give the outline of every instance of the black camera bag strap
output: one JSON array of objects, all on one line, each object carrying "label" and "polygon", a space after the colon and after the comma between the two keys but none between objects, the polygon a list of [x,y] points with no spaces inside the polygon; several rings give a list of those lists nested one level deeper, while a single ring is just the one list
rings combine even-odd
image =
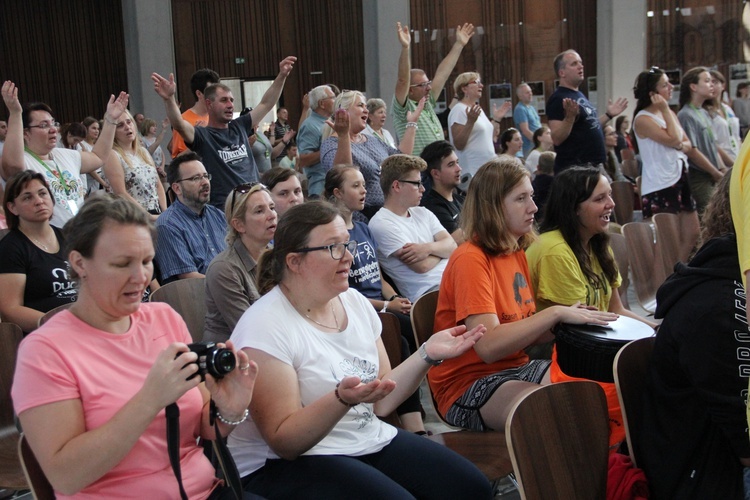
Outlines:
[{"label": "black camera bag strap", "polygon": [[167,424],[166,429],[168,452],[170,462],[179,486],[181,500],[188,500],[182,481],[179,451],[179,408],[176,403],[171,403],[165,409]]},{"label": "black camera bag strap", "polygon": [[[209,424],[214,426],[215,436],[213,446],[226,482],[233,492],[236,499],[241,500],[243,496],[241,479],[235,463],[224,440],[221,436],[216,417],[216,404],[211,399],[209,412],[210,418]],[[188,500],[182,483],[179,450],[179,408],[175,402],[166,407],[167,427],[166,426],[168,451],[170,462],[179,486],[181,499]]]}]

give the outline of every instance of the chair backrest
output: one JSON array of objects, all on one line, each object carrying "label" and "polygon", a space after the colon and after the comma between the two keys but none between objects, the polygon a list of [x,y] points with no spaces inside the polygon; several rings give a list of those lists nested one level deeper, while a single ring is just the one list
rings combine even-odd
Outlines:
[{"label": "chair backrest", "polygon": [[[379,312],[378,315],[381,321],[382,325],[381,339],[387,352],[391,367],[393,368],[399,365],[402,361],[402,340],[400,323],[398,319],[394,314],[387,312]],[[403,428],[400,419],[396,411],[388,415],[380,417],[380,419],[396,427]]]},{"label": "chair backrest", "polygon": [[427,341],[434,332],[434,320],[439,292],[440,291],[436,290],[425,294],[419,297],[412,306],[411,313],[411,320],[417,347]]},{"label": "chair backrest", "polygon": [[39,318],[38,327],[42,326],[45,323],[52,317],[58,313],[71,307],[73,304],[72,302],[70,303],[64,304],[56,307],[52,309]]},{"label": "chair backrest", "polygon": [[509,451],[522,498],[530,500],[541,499],[603,499],[606,495],[609,429],[607,407],[604,392],[598,384],[588,381],[572,381],[542,386],[526,395],[512,407],[506,424],[505,433]]},{"label": "chair backrest", "polygon": [[166,302],[184,319],[194,343],[203,339],[206,312],[205,295],[205,277],[178,280],[162,286],[151,294],[150,301],[155,302]]},{"label": "chair backrest", "polygon": [[627,442],[631,459],[634,465],[638,466],[638,451],[633,439],[640,431],[642,420],[642,397],[647,383],[648,369],[652,354],[655,341],[655,337],[647,337],[630,342],[621,348],[614,359],[613,367],[615,383],[624,421]]},{"label": "chair backrest", "polygon": [[6,427],[15,427],[15,419],[12,402],[10,394],[17,355],[18,348],[23,337],[22,329],[18,325],[6,322],[0,323],[0,431]]},{"label": "chair backrest", "polygon": [[54,500],[55,496],[53,488],[40,466],[24,435],[21,434],[18,444],[18,455],[22,465],[24,474],[35,500]]},{"label": "chair backrest", "polygon": [[650,224],[639,222],[625,224],[622,228],[622,233],[625,238],[629,262],[632,273],[636,295],[641,306],[650,313],[654,313],[656,306],[656,292],[665,279],[663,267],[661,260],[657,258],[656,246],[654,238],[654,232]]},{"label": "chair backrest", "polygon": [[625,239],[623,235],[618,233],[609,233],[610,243],[619,272],[621,276],[621,284],[619,290],[619,292],[622,304],[628,309],[630,308],[627,295],[627,291],[629,287],[629,267],[628,254]]},{"label": "chair backrest", "polygon": [[660,256],[665,276],[668,277],[673,273],[674,266],[680,259],[680,255],[682,244],[679,215],[670,213],[660,213],[653,216],[652,220],[654,224],[656,236],[656,253]]},{"label": "chair backrest", "polygon": [[615,205],[614,210],[617,223],[622,225],[633,221],[634,199],[634,188],[632,183],[628,181],[615,181],[611,183],[612,195]]},{"label": "chair backrest", "polygon": [[27,489],[28,485],[23,473],[22,467],[16,451],[19,434],[16,424],[11,397],[11,389],[18,348],[23,336],[22,329],[16,324],[4,322],[0,324],[0,489],[5,488],[15,490]]}]

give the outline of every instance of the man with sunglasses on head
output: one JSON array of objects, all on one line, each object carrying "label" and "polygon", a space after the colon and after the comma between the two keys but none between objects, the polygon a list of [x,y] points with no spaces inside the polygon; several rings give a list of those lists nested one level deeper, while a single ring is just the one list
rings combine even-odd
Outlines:
[{"label": "man with sunglasses on head", "polygon": [[415,126],[407,124],[407,112],[414,112],[419,102],[423,97],[427,96],[424,108],[416,124],[417,128],[414,147],[412,154],[419,155],[424,147],[435,141],[444,139],[443,127],[439,120],[435,111],[436,100],[440,95],[464,48],[474,34],[475,29],[473,25],[469,23],[457,27],[455,32],[456,40],[452,48],[439,65],[432,80],[428,78],[424,70],[420,69],[412,69],[410,56],[411,34],[408,27],[397,23],[398,39],[402,47],[398,65],[398,77],[391,109],[395,128],[400,141],[403,136],[407,126]]},{"label": "man with sunglasses on head", "polygon": [[155,261],[161,285],[180,279],[203,277],[212,259],[226,248],[226,224],[223,212],[210,204],[212,175],[208,174],[198,154],[190,150],[174,158],[167,168],[167,181],[176,199],[172,203],[158,218],[155,225],[157,230]]},{"label": "man with sunglasses on head", "polygon": [[423,294],[438,288],[449,257],[457,247],[455,241],[433,213],[419,204],[425,189],[421,181],[421,174],[428,166],[422,158],[401,154],[395,154],[382,161],[380,183],[385,196],[384,206],[370,220],[369,227],[377,245],[377,256],[383,270],[393,279],[400,294],[413,302]]},{"label": "man with sunglasses on head", "polygon": [[55,201],[51,224],[60,228],[77,213],[84,200],[86,188],[81,179],[81,175],[92,172],[102,166],[111,152],[117,121],[126,109],[129,95],[122,91],[116,99],[113,94],[109,100],[104,117],[104,123],[99,139],[91,152],[64,149],[56,147],[59,124],[53,117],[51,108],[45,103],[37,102],[22,106],[18,98],[18,89],[12,81],[5,81],[2,86],[2,97],[9,112],[8,127],[2,159],[2,177],[7,180],[16,173],[26,170],[36,171],[44,175]]},{"label": "man with sunglasses on head", "polygon": [[208,172],[212,177],[212,205],[222,210],[226,199],[236,185],[259,180],[259,173],[250,148],[248,137],[254,135],[254,125],[273,109],[282,92],[287,77],[291,72],[297,57],[289,56],[279,63],[280,70],[277,76],[258,104],[247,114],[234,119],[234,97],[230,87],[220,83],[210,85],[205,89],[204,96],[209,119],[207,127],[194,126],[182,118],[175,98],[176,86],[173,74],[167,79],[154,72],[151,76],[156,93],[164,100],[168,117],[173,129],[182,136],[187,146],[202,157]]}]

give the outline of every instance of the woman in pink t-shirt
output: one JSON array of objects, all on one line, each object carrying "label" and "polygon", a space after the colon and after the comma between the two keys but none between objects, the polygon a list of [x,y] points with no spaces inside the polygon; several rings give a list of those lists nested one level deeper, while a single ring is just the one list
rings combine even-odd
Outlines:
[{"label": "woman in pink t-shirt", "polygon": [[111,498],[125,496],[147,498],[180,498],[179,488],[169,462],[165,429],[165,407],[176,401],[180,411],[179,455],[184,489],[189,498],[217,498],[221,491],[214,469],[196,442],[196,438],[215,439],[214,429],[209,422],[209,402],[212,398],[218,410],[219,431],[225,435],[246,418],[258,367],[240,351],[235,352],[237,368],[221,379],[192,377],[198,371],[197,354],[187,348],[191,340],[184,322],[167,304],[141,304],[141,298],[153,275],[153,229],[144,210],[129,200],[103,195],[89,200],[66,226],[71,278],[79,281],[79,298],[69,309],[58,314],[24,340],[20,346],[12,393],[14,405],[29,443],[59,498]]}]

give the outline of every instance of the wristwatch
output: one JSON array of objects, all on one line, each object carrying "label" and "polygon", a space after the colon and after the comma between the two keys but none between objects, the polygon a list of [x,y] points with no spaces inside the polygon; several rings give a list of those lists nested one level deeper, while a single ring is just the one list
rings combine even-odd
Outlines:
[{"label": "wristwatch", "polygon": [[425,349],[426,342],[419,347],[418,351],[420,355],[421,358],[427,363],[433,366],[437,366],[443,362],[443,360],[437,360],[430,358],[426,352],[426,347]]}]

